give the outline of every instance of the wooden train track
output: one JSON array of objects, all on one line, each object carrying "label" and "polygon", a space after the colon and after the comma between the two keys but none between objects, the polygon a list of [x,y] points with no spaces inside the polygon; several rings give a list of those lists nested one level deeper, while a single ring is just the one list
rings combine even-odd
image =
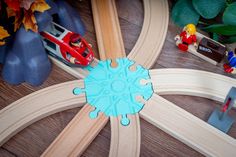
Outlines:
[{"label": "wooden train track", "polygon": [[196,150],[206,156],[219,157],[230,157],[235,156],[236,150],[235,151],[236,145],[236,140],[220,131],[198,118],[179,107],[159,96],[154,94],[150,100],[146,103],[144,109],[140,112],[140,116],[146,120],[182,142]]},{"label": "wooden train track", "polygon": [[[144,108],[140,113],[143,118],[195,149],[207,156],[232,156],[236,154],[235,150],[236,146],[234,139],[224,134],[200,120],[196,117],[190,114],[159,96],[154,94],[152,98],[147,102]],[[176,93],[200,96],[222,101],[230,85],[235,85],[235,80],[219,75],[200,71],[179,69],[163,69],[159,70],[151,70],[151,78],[154,85],[155,92],[159,94],[171,94]],[[164,0],[157,1],[153,0],[144,1],[145,16],[143,28],[139,39],[131,53],[128,57],[149,69],[158,56],[164,41],[168,24],[168,3]],[[138,115],[135,116],[131,116],[134,123],[135,121],[135,125],[131,125],[131,129],[126,128],[127,132],[120,125],[117,118],[111,118],[112,130],[112,134],[110,156],[139,156],[140,138]],[[105,117],[103,122],[91,132],[92,136],[89,140],[82,140],[89,136],[85,129],[84,133],[77,132],[77,133],[81,140],[75,140],[72,149],[67,147],[62,151],[70,150],[68,152],[68,156],[75,156],[82,153],[82,152],[107,121]],[[5,136],[5,138],[0,140],[2,144],[13,135],[19,131],[24,127],[45,116],[45,113],[34,115],[34,111],[29,111],[23,115],[29,115],[27,121],[18,121],[16,118],[11,124],[18,124],[17,128],[13,125],[11,134]],[[14,108],[12,111],[21,115],[21,109],[16,107],[16,101],[0,112],[0,121],[2,117],[9,116],[8,108]],[[71,102],[68,105],[66,101],[72,102],[67,97],[62,100],[53,99],[57,102],[49,102],[48,106],[53,106],[57,103],[62,104],[60,110],[75,105]],[[80,69],[67,69],[78,77],[85,77],[88,73]],[[64,135],[69,136],[69,133],[75,129],[66,129],[56,138],[65,140]],[[73,119],[67,127],[77,128],[74,124],[80,123]],[[208,82],[208,80],[215,82],[206,89],[205,87],[204,81]],[[220,86],[214,87],[215,83],[221,83],[227,86],[222,91]],[[154,17],[158,15],[163,22],[157,23],[153,21],[158,21]],[[46,115],[50,115],[50,113],[54,113],[58,110],[52,108],[50,112],[46,112]],[[195,82],[190,80],[191,78],[182,79],[190,74],[195,80]],[[17,101],[19,106],[24,104],[24,98]],[[0,126],[1,130],[5,130],[11,127],[12,125],[7,126]],[[31,94],[25,98],[38,100],[36,97],[30,97],[36,93]],[[134,142],[135,144],[131,150],[124,149],[128,146],[132,145]],[[84,102],[84,96],[80,97],[77,103]],[[155,37],[153,35],[156,29],[161,31]],[[125,137],[125,133],[129,133],[127,137],[132,137],[133,141],[123,137]],[[52,148],[59,148],[60,145],[54,145],[57,141],[52,146]],[[4,132],[0,132],[0,137],[4,136]],[[211,142],[205,142],[205,136]],[[44,156],[50,155],[47,150]],[[78,148],[78,143],[83,148],[81,149]],[[185,88],[181,88],[181,86],[186,84]],[[77,73],[78,71],[82,73],[79,76]],[[3,121],[7,123],[8,119],[7,118]],[[149,8],[150,14],[146,13]],[[135,132],[133,136],[132,136],[131,131]],[[170,77],[179,78],[175,80]],[[86,105],[81,112],[87,108]],[[57,86],[67,86],[61,84]],[[113,24],[118,25],[115,21]],[[77,83],[74,87],[79,86]],[[51,90],[50,87],[45,89]],[[117,16],[115,12],[113,16]],[[204,80],[199,82],[196,80]],[[32,104],[28,103],[28,107]],[[80,113],[77,117],[81,117]],[[84,127],[88,129],[92,127]],[[43,89],[41,91],[40,92],[44,93]],[[117,40],[119,43],[121,40]],[[33,114],[34,118],[31,117]],[[112,7],[114,7],[113,2]],[[159,28],[157,29],[157,24]]]},{"label": "wooden train track", "polygon": [[[122,58],[126,57],[124,45],[119,23],[115,2],[114,0],[102,2],[99,0],[92,1],[92,7],[96,33],[98,41],[99,53],[101,60],[110,59],[112,60],[111,66],[118,66],[115,59],[118,58]],[[135,156],[139,156],[140,144],[140,132],[139,115],[137,114],[130,117],[132,121],[129,126],[125,127],[121,125],[119,117],[110,117],[111,131],[111,140],[109,156],[112,157]],[[130,149],[126,151],[122,151],[128,146]],[[113,41],[111,45],[111,41]]]},{"label": "wooden train track", "polygon": [[86,104],[80,111],[70,122],[66,127],[60,134],[46,150],[46,151],[41,155],[45,157],[48,156],[48,157],[55,156],[59,157],[72,156],[80,156],[82,153],[84,151],[97,135],[100,131],[105,125],[107,123],[108,119],[105,115],[101,114],[95,119],[90,119],[89,114],[93,109],[89,104]]},{"label": "wooden train track", "polygon": [[[160,53],[165,40],[169,18],[168,4],[165,0],[157,1],[153,0],[144,1],[144,10],[145,14],[144,21],[141,33],[139,38],[136,44],[128,57],[129,59],[133,60],[147,68],[150,68],[155,62]],[[104,8],[99,9],[97,1],[92,1],[92,6],[96,31],[99,50],[100,58],[104,59],[108,58],[113,59],[125,56],[124,47],[122,38],[117,17],[116,9],[114,1],[110,1],[110,8],[108,9],[109,13],[104,13]],[[112,134],[111,139],[110,156],[139,156],[140,142],[140,134],[139,119],[137,115],[131,118],[133,122],[130,126],[125,128],[120,125],[118,118],[111,118],[111,126]],[[71,74],[75,76],[80,78],[84,78],[88,73],[79,68],[69,68],[60,62],[54,59],[54,62],[61,67]],[[128,145],[133,147],[126,151],[120,151]],[[136,140],[123,140],[126,138],[122,135],[133,137],[129,139],[138,139]],[[110,40],[113,40],[112,45],[110,45]],[[149,51],[149,55],[146,54],[147,49]],[[104,3],[103,6],[99,7],[104,7]],[[159,14],[156,12],[159,11]],[[144,57],[137,57],[142,56]]]},{"label": "wooden train track", "polygon": [[232,86],[236,86],[236,80],[222,75],[217,74],[204,71],[195,70],[187,69],[178,69],[175,68],[171,69],[158,69],[150,70],[151,79],[153,84],[154,90],[157,94],[163,95],[168,94],[189,95],[203,97],[211,99],[218,101],[223,102],[228,92]]},{"label": "wooden train track", "polygon": [[128,56],[128,58],[143,66],[148,69],[156,62],[156,60],[161,52],[161,50],[165,40],[168,27],[169,17],[169,9],[168,2],[165,0],[145,0],[143,1],[144,5],[144,20],[142,29],[139,37],[136,44],[135,45]]},{"label": "wooden train track", "polygon": [[[173,136],[197,150],[202,153],[209,156],[230,156],[230,154],[235,153],[235,140],[227,135],[222,133],[194,116],[164,99],[156,95],[149,100],[144,108],[140,113],[143,118],[167,132]],[[201,96],[212,98],[223,101],[222,97],[227,94],[227,86],[229,87],[232,84],[236,84],[236,80],[221,75],[195,70],[173,69],[167,69],[167,71],[162,69],[161,69],[151,71],[152,77],[153,78],[160,76],[162,77],[158,80],[154,79],[153,81],[155,90],[160,94],[170,94],[177,93],[181,94],[184,90],[181,88],[175,88],[178,86],[187,82],[181,78],[186,77],[186,74],[200,80],[202,79],[208,82],[211,81],[215,82],[217,84],[223,84],[226,88],[222,90],[221,86],[216,86],[213,84],[207,88],[212,90],[206,94],[202,93],[202,89],[198,87],[205,87],[204,82],[200,83],[195,82],[191,84],[193,85],[187,83],[189,88],[192,91],[190,95],[197,95],[201,92]],[[1,111],[1,121],[4,116],[10,116],[8,109],[15,107],[16,102],[3,110],[5,112]],[[171,75],[179,81],[173,85],[170,81],[166,82],[165,78],[170,78],[169,75]],[[214,144],[207,142],[201,138],[205,138],[206,136],[209,141],[215,141]],[[55,87],[50,87],[37,92],[44,93],[44,90],[49,90]],[[1,130],[5,130],[9,128],[5,126],[1,126]],[[10,138],[13,134],[6,136],[5,141]],[[61,88],[69,85],[66,84],[60,84]],[[28,115],[32,115],[34,111],[30,110],[29,111]],[[49,106],[55,106],[54,102],[50,102],[53,104],[46,104]],[[15,113],[19,113],[20,108],[14,110]],[[20,124],[25,126],[29,125],[26,120],[24,124]],[[1,132],[0,137],[4,137],[4,133]],[[169,87],[173,86],[173,88],[162,88],[165,86]],[[29,94],[28,98],[31,98],[31,102],[33,99]],[[192,132],[197,129],[199,132]],[[187,132],[191,133],[187,136],[186,134]],[[18,102],[22,102],[21,98]],[[5,142],[1,139],[1,143]],[[31,104],[28,104],[28,106],[31,107]],[[220,146],[225,145],[225,148]],[[37,100],[37,97],[33,98]],[[19,129],[15,130],[19,132]],[[115,144],[117,142],[112,142]],[[3,120],[6,122],[6,119]],[[195,137],[192,133],[194,133]]]},{"label": "wooden train track", "polygon": [[[128,116],[131,122],[128,127],[120,125],[120,119],[115,117],[111,117],[110,119],[111,127],[111,136],[110,149],[109,156],[112,157],[118,157],[131,156],[135,157],[139,156],[140,152],[141,138],[140,126],[139,115],[137,114],[133,115],[130,115]],[[128,150],[126,149],[129,148]]]},{"label": "wooden train track", "polygon": [[[147,103],[144,108],[140,113],[141,117],[156,126],[178,139],[189,146],[207,156],[233,156],[236,152],[236,140],[213,127],[196,117],[164,99],[158,95],[154,95]],[[212,73],[203,71],[186,69],[156,69],[154,70],[150,70],[151,80],[153,84],[154,91],[160,95],[173,94],[180,94],[203,97],[223,102],[228,92],[232,86],[236,86],[236,80],[228,77],[217,74]]]},{"label": "wooden train track", "polygon": [[9,105],[0,111],[0,146],[13,136],[24,128],[33,123],[45,117],[58,112],[72,108],[79,107],[86,103],[86,99],[84,94],[80,95],[81,96],[76,96],[71,92],[75,86],[83,87],[84,85],[82,80],[73,81],[52,86],[33,93],[16,101],[10,105]]},{"label": "wooden train track", "polygon": [[[144,10],[145,14],[142,29],[139,37],[134,47],[130,53],[127,57],[131,60],[135,61],[146,68],[150,68],[155,62],[161,52],[162,47],[164,43],[168,27],[169,17],[169,11],[168,2],[164,0],[144,0],[143,2],[144,6]],[[87,71],[81,68],[69,67],[64,64],[56,59],[52,57],[50,57],[55,64],[77,78],[84,78],[88,73]],[[101,40],[102,37],[102,31],[98,31],[98,29],[102,29],[101,24],[100,25],[97,15],[97,11],[93,6],[94,18],[94,22],[96,29],[96,34],[98,42],[99,53],[105,53],[104,44],[104,40]],[[118,45],[123,47],[123,44],[121,44],[122,39],[115,39],[118,43],[117,48]],[[101,59],[105,59],[106,54],[101,54]],[[112,13],[113,16],[117,16],[117,13]],[[120,25],[116,20],[115,23],[116,25]],[[121,33],[117,29],[115,33]],[[121,35],[117,35],[115,36],[121,38]],[[112,48],[109,45],[109,50]],[[124,51],[121,48],[120,52]],[[115,26],[114,30],[118,26]],[[95,60],[95,64],[98,62]],[[114,8],[114,3],[112,7]],[[112,56],[107,56],[110,58]],[[124,53],[121,54],[124,55]]]},{"label": "wooden train track", "polygon": [[[116,58],[125,57],[125,52],[116,10],[115,1],[108,1],[92,0],[92,6],[93,10],[95,27],[96,31],[99,49],[99,54],[101,59],[112,59],[115,67],[116,65],[115,60]],[[80,122],[80,120],[84,115],[84,109],[86,106],[77,114],[70,123],[54,141],[48,148],[44,153],[43,156],[76,156],[82,154],[82,153],[86,147],[81,148],[79,145],[88,146],[104,126],[108,120],[103,118],[99,118],[95,120],[92,120],[87,116],[86,120]],[[127,127],[123,127],[120,123],[118,118],[111,118],[111,129],[113,130],[111,138],[110,156],[139,156],[140,144],[140,132],[139,119],[138,115],[132,117],[133,122]],[[70,69],[74,74],[74,76],[80,77],[84,77],[87,75],[87,72],[79,68]],[[69,145],[66,150],[62,149],[69,139],[71,139],[75,135],[82,138],[74,138],[73,142]],[[133,147],[126,151],[121,151],[128,145]],[[77,74],[77,72],[82,72],[85,76],[79,76],[82,74]],[[60,63],[59,65],[68,69],[69,68]],[[131,136],[130,140],[125,140],[127,136]],[[83,131],[79,131],[78,132],[79,128],[83,128]],[[86,110],[87,115],[90,110]],[[89,136],[92,138],[83,138]],[[92,124],[90,125],[83,125],[85,124]],[[111,46],[111,41],[113,41]],[[92,127],[95,125],[97,127]]]}]

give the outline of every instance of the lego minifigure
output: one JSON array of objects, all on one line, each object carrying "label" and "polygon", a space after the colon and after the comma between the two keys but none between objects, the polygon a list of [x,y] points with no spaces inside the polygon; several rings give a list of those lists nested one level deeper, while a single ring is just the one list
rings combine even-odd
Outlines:
[{"label": "lego minifigure", "polygon": [[83,46],[82,43],[82,42],[79,35],[78,35],[75,34],[71,36],[70,44],[73,46],[78,47],[79,48]]},{"label": "lego minifigure", "polygon": [[183,29],[183,30],[179,36],[178,34],[175,38],[176,42],[176,44],[180,50],[184,51],[184,52],[188,51],[188,45],[193,44],[194,44],[194,47],[197,48],[197,38],[195,34],[196,34],[196,28],[194,24],[190,24],[186,25]]},{"label": "lego minifigure", "polygon": [[[82,46],[82,42],[79,35],[75,34],[74,33],[71,37],[70,43],[72,47],[73,46],[76,50],[79,50]],[[75,64],[76,60],[76,58],[71,56],[72,55],[68,54],[68,58],[70,62],[71,63]]]},{"label": "lego minifigure", "polygon": [[227,53],[227,57],[228,63],[224,64],[224,71],[228,73],[236,74],[236,47],[234,51],[235,52],[231,51]]},{"label": "lego minifigure", "polygon": [[[93,61],[94,57],[94,55],[92,49],[90,45],[81,35],[71,31],[53,22],[52,21],[52,25],[54,29],[47,31],[40,32],[40,33],[43,38],[43,43],[49,54],[58,59],[64,63],[71,66],[74,65],[87,66]],[[71,63],[73,64],[68,64]]]}]

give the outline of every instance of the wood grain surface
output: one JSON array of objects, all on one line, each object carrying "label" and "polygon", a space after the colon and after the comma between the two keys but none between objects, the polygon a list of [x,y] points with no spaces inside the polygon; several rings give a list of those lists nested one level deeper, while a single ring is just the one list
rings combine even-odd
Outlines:
[{"label": "wood grain surface", "polygon": [[[0,148],[0,156],[3,157],[24,156],[35,157],[40,155],[78,112],[79,108],[73,109],[58,113],[43,119],[31,125],[16,135]],[[190,148],[154,126],[141,119],[141,147],[140,156],[156,157],[157,156],[202,156],[201,154]],[[153,68],[184,68],[204,70],[221,74],[236,78],[236,77],[223,73],[222,64],[215,66],[191,54],[186,54],[179,52],[175,45],[173,38],[182,29],[176,27],[170,19],[168,30],[167,38],[161,54]],[[135,44],[141,31],[143,20],[143,5],[141,0],[117,0],[116,3],[122,34],[126,52],[128,54]],[[22,97],[40,89],[56,84],[76,79],[57,67],[53,66],[52,72],[46,82],[41,87],[33,87],[25,84],[14,86],[5,83],[0,76],[0,109],[17,100]],[[207,120],[210,114],[216,106],[221,104],[218,102],[198,97],[182,96],[172,96],[163,96],[168,100],[176,104],[180,107],[187,111],[204,120]],[[110,138],[110,125],[109,122],[93,142],[84,153],[82,156],[93,157],[91,156],[101,157],[108,156],[109,152]],[[77,7],[82,19],[85,23],[87,30],[85,37],[93,46],[94,51],[97,52],[97,47],[90,2],[87,0],[74,2],[73,6]],[[236,138],[236,125],[233,125],[233,128],[229,130],[229,135]],[[236,113],[234,109],[229,113],[236,119]],[[2,70],[2,65],[0,71]]]}]

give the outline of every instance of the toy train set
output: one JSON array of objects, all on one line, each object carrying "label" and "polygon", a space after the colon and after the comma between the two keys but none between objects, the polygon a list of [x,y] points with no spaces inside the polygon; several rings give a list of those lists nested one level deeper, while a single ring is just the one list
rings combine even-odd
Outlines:
[{"label": "toy train set", "polygon": [[[60,26],[55,23],[52,23],[52,29],[49,31],[41,32],[43,39],[43,43],[45,47],[49,54],[58,59],[64,63],[68,65],[78,65],[87,66],[93,61],[94,55],[92,51],[91,47],[80,35],[70,31]],[[188,30],[188,24],[181,34],[176,36],[176,44],[180,50],[189,52],[215,65],[221,62],[223,58],[227,55],[228,63],[224,64],[224,70],[228,73],[234,73],[236,68],[236,61],[235,52],[227,52],[226,46],[192,30]],[[236,97],[235,98],[236,88],[232,87],[226,98],[224,103],[221,109],[217,108],[214,110],[208,120],[208,123],[213,126],[224,132],[228,132],[235,120],[229,116],[228,117],[228,113],[235,103]],[[196,26],[189,25],[194,28]]]},{"label": "toy train set", "polygon": [[[235,139],[231,138],[208,125],[202,120],[170,102],[154,93],[152,97],[144,107],[146,107],[139,114],[147,121],[163,130],[175,138],[206,156],[221,156],[230,157],[236,154],[236,146]],[[76,86],[84,87],[84,80],[76,80],[51,87],[38,91],[11,104],[1,112],[1,119],[4,125],[0,125],[1,130],[0,143],[4,143],[23,128],[48,115],[70,108],[77,107],[85,103],[85,95],[74,97],[71,91]],[[157,88],[159,94],[174,94],[187,93],[187,95],[200,96],[208,98],[220,100],[226,93],[229,87],[236,84],[235,79],[231,79],[227,77],[203,71],[180,69],[151,69],[151,81]],[[100,118],[94,119],[89,118],[88,114],[91,109],[89,105],[85,105],[55,140],[44,152],[41,156],[70,156],[68,155],[80,156],[83,152],[106,124],[109,119],[100,114]],[[162,37],[160,32],[153,36],[154,29],[163,31],[162,27],[167,28],[169,22],[158,21],[155,15],[161,15],[160,20],[167,19],[169,11],[163,11],[169,8],[167,1],[154,1],[143,1],[144,6],[150,6],[150,9],[145,9],[145,18],[150,20],[144,20],[143,28],[149,31],[142,31],[146,34],[141,33],[140,37],[142,45],[139,45],[137,50],[131,51],[133,58],[141,58],[136,62],[142,65],[142,62],[148,68],[147,63],[155,64],[157,57],[153,57],[152,53],[160,53],[161,49],[157,51],[147,51],[145,55],[150,57],[146,58],[138,51],[143,45],[149,49],[156,49],[158,44],[150,44],[150,41],[159,41],[162,48],[164,42],[167,30]],[[109,156],[139,156],[140,152],[140,137],[141,139],[139,116],[132,116],[134,121],[126,129],[117,125],[118,118],[110,118],[111,122],[111,137],[110,152]],[[99,11],[94,15],[94,21],[102,22],[97,25],[95,24],[99,29],[106,28],[110,28],[109,24],[119,29],[119,23],[112,20],[114,22],[103,22],[95,19],[103,19],[107,20],[110,18],[103,18],[104,11],[113,11],[113,8],[101,9],[97,9],[97,3],[105,4],[103,1],[91,1],[93,10]],[[222,106],[221,116],[221,120],[225,119],[225,113],[236,104],[232,104],[234,94],[228,94],[226,101]],[[62,55],[61,60],[75,65],[75,57],[70,55],[67,61]],[[114,36],[121,31],[113,30],[110,36]],[[151,40],[147,40],[149,32],[152,32]],[[115,1],[109,2],[110,6],[115,7]],[[106,37],[101,33],[97,35],[103,39]],[[74,37],[70,46],[76,44],[80,45],[81,43],[74,43]],[[105,42],[109,42],[112,40],[102,40],[98,44]],[[111,14],[104,12],[108,15],[117,16],[117,13]],[[106,53],[116,53],[120,51],[110,51]],[[122,150],[129,145],[129,149],[125,151]],[[68,73],[74,73],[69,70]],[[206,85],[206,82],[212,82]],[[43,151],[34,151],[38,153]],[[158,23],[152,22],[157,20]],[[148,58],[152,58],[151,62]],[[199,81],[191,81],[193,80],[201,80]],[[166,2],[166,5],[161,4]],[[144,40],[148,41],[145,44]],[[44,98],[44,103],[41,102]]]},{"label": "toy train set", "polygon": [[224,68],[225,72],[230,73],[236,73],[236,49],[234,53],[233,51],[228,52],[226,46],[205,36],[204,35],[197,32],[195,27],[193,24],[189,24],[184,27],[184,28],[180,35],[175,36],[176,44],[179,48],[181,50],[184,52],[189,52],[215,65],[216,65],[222,61],[225,56],[229,56],[227,58],[228,63],[224,64]]},{"label": "toy train set", "polygon": [[91,47],[91,44],[88,44],[85,39],[82,38],[82,36],[76,33],[72,32],[61,26],[53,22],[52,23],[51,27],[49,31],[44,31],[40,33],[43,38],[43,43],[45,48],[50,55],[56,58],[66,64],[72,66],[74,65],[85,66],[89,65],[93,60],[94,58],[94,54]]}]

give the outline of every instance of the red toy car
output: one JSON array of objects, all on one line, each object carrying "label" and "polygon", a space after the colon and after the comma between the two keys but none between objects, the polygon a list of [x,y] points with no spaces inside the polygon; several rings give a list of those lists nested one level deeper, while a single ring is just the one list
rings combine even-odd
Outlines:
[{"label": "red toy car", "polygon": [[77,65],[86,66],[90,64],[93,60],[94,59],[94,55],[91,47],[80,35],[70,31],[60,26],[55,23],[52,23],[52,27],[50,31],[45,31],[40,33],[43,38],[43,42],[44,46],[50,55],[51,55],[59,59],[65,63],[71,63]]}]

